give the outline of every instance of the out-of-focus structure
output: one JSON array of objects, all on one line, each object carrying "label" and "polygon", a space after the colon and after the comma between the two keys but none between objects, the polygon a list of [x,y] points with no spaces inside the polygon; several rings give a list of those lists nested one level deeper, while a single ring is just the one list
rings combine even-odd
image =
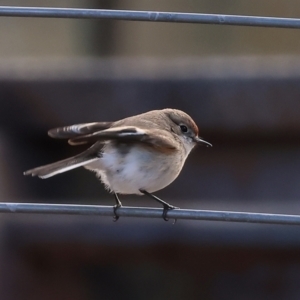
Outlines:
[{"label": "out-of-focus structure", "polygon": [[[300,142],[300,87],[299,30],[203,25],[84,20],[12,18],[0,18],[0,98],[1,102],[0,119],[0,200],[22,202],[113,204],[112,198],[90,172],[80,169],[46,180],[23,177],[22,172],[29,168],[64,158],[81,150],[51,139],[46,134],[49,128],[73,123],[112,120],[154,109],[173,107],[186,111],[195,119],[200,128],[200,135],[213,144],[213,148],[196,148],[189,158],[181,175],[172,185],[156,194],[182,208],[247,211],[295,214],[300,214]],[[115,224],[107,218],[64,216],[0,215],[0,299],[116,299],[163,299],[299,299],[300,260],[298,227],[182,221],[173,226],[160,220],[128,219],[122,218]],[[43,6],[172,11],[295,17],[300,4],[294,0],[277,2],[271,6],[267,1],[243,3],[236,1],[182,1],[176,4],[171,1],[44,1]],[[125,205],[143,206],[156,205],[144,197],[123,196],[122,201]],[[1,5],[26,5],[18,0],[2,1]],[[26,1],[27,6],[40,6],[39,1]]]}]

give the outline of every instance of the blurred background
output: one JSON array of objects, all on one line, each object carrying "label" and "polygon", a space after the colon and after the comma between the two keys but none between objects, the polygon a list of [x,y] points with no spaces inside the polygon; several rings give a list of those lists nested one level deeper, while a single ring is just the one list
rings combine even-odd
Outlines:
[{"label": "blurred background", "polygon": [[[150,110],[169,107],[182,109],[192,116],[200,128],[200,136],[213,144],[213,148],[199,147],[192,152],[179,178],[156,195],[180,208],[300,214],[300,141],[300,30],[229,26],[90,20],[0,17],[0,158],[0,201],[15,202],[69,203],[113,205],[114,201],[91,172],[79,169],[45,180],[22,176],[24,170],[65,158],[83,150],[47,137],[47,129],[75,123],[115,120]],[[110,218],[89,216],[19,215],[0,214],[0,298],[5,300],[18,299],[68,299],[77,300],[110,299],[178,299],[236,300],[300,299],[300,236],[299,227],[189,221],[178,220],[175,225],[159,220],[124,218],[115,223]],[[287,17],[296,18],[300,16],[300,1],[231,0],[199,1],[73,0],[31,1],[1,0],[0,5],[21,6],[40,6],[193,12]],[[158,206],[146,197],[120,196],[124,205],[143,206]]]}]

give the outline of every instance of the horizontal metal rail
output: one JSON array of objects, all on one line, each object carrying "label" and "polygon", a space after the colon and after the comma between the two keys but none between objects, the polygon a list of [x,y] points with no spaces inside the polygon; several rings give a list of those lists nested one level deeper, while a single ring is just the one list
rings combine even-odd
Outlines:
[{"label": "horizontal metal rail", "polygon": [[33,17],[56,18],[68,18],[91,19],[109,19],[135,21],[162,22],[189,23],[214,24],[223,25],[255,26],[264,27],[289,28],[300,28],[300,19],[292,18],[265,17],[257,16],[230,15],[216,14],[188,13],[148,11],[115,10],[93,9],[60,8],[32,7],[22,7],[0,6],[0,16],[13,17]]},{"label": "horizontal metal rail", "polygon": [[[249,223],[275,224],[288,225],[300,225],[300,215],[292,215],[274,214],[221,211],[199,210],[176,209],[167,211],[167,217],[171,219],[201,220],[210,221],[242,222]],[[0,203],[0,213],[22,213],[45,214],[56,214],[83,215],[114,216],[114,211],[112,206],[82,205],[58,204],[46,204],[24,203]],[[154,208],[128,207],[123,207],[117,209],[118,216],[125,217],[162,218],[162,209]]]}]

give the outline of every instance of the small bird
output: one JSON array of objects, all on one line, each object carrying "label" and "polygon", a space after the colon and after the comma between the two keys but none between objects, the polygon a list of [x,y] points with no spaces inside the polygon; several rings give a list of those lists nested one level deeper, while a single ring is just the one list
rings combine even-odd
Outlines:
[{"label": "small bird", "polygon": [[115,122],[99,122],[79,124],[52,129],[47,132],[50,137],[60,139],[67,139],[70,145],[92,144],[87,150],[73,157],[26,171],[24,175],[37,176],[44,179],[83,166],[87,169],[95,172],[107,189],[114,194],[116,203],[114,207],[115,221],[119,218],[116,211],[122,204],[117,194],[133,194],[149,196],[163,205],[163,217],[167,222],[167,210],[176,208],[151,193],[163,189],[175,180],[181,171],[187,157],[196,144],[204,144],[211,147],[211,144],[198,137],[198,127],[190,116],[181,110],[169,109],[155,110],[123,119]]}]

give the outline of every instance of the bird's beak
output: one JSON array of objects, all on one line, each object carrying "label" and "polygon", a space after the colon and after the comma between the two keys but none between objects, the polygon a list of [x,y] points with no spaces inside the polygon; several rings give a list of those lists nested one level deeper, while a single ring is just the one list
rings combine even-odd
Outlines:
[{"label": "bird's beak", "polygon": [[212,144],[198,137],[196,137],[195,136],[194,141],[199,144],[202,143],[206,144],[207,147],[212,147]]}]

